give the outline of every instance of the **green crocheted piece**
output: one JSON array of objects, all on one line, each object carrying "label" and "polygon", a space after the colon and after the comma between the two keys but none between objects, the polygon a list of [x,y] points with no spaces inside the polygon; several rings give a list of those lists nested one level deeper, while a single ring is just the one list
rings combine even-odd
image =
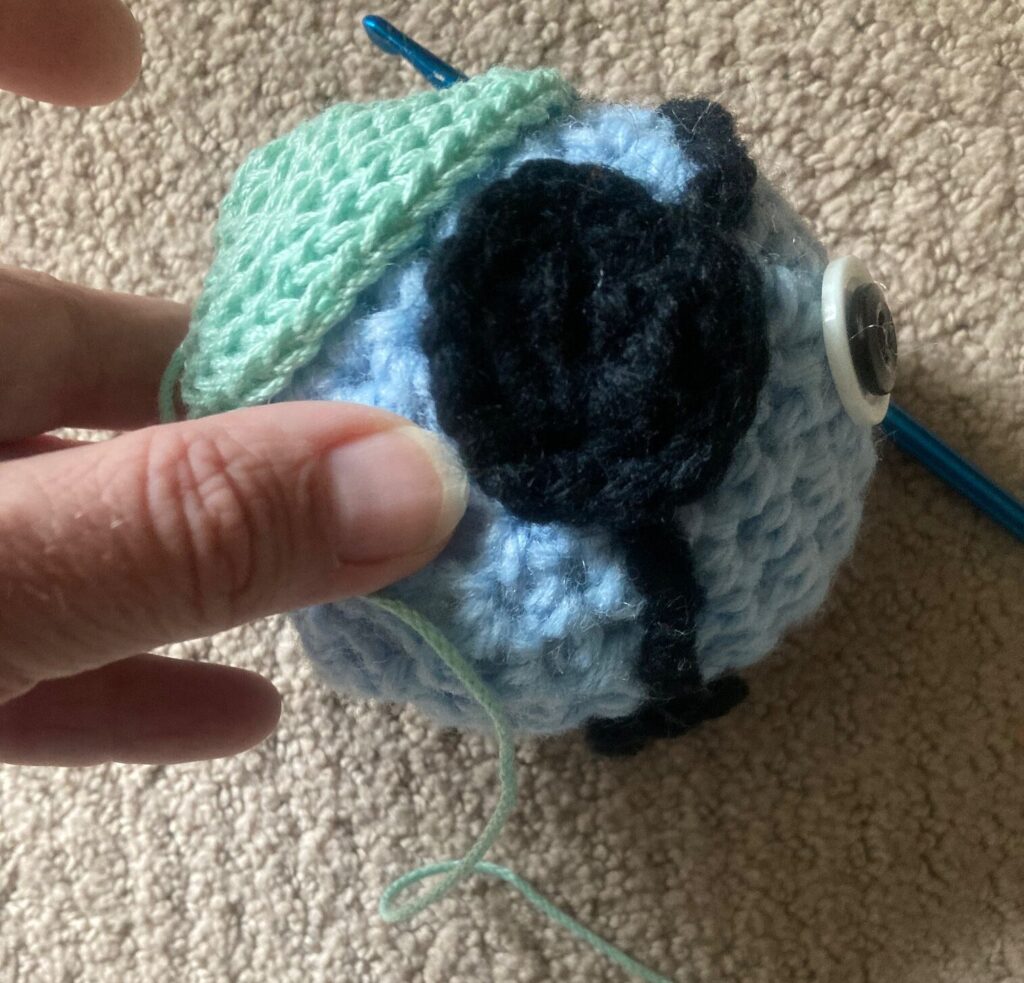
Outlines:
[{"label": "green crocheted piece", "polygon": [[496,153],[517,143],[527,131],[567,112],[577,97],[558,73],[550,70],[519,71],[497,68],[445,90],[424,92],[396,100],[336,106],[253,153],[241,167],[223,204],[215,235],[216,252],[186,338],[169,367],[160,396],[163,418],[173,419],[176,389],[189,416],[195,417],[270,401],[302,366],[313,360],[327,331],[350,311],[361,293],[374,285],[393,261],[423,240],[429,221],[456,197],[460,185],[491,163]]}]

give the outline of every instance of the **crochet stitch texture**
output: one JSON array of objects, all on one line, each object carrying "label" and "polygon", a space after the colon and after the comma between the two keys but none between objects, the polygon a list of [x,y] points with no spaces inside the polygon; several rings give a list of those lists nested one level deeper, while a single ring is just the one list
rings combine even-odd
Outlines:
[{"label": "crochet stitch texture", "polygon": [[362,105],[338,105],[253,153],[240,170],[223,204],[216,234],[216,255],[187,337],[168,370],[160,396],[165,420],[174,417],[175,384],[191,417],[269,401],[317,354],[324,334],[350,312],[357,298],[380,278],[391,263],[422,238],[429,219],[455,199],[462,183],[485,168],[497,152],[520,141],[526,132],[567,111],[576,97],[558,73],[550,70],[520,71],[497,68],[450,89]]}]

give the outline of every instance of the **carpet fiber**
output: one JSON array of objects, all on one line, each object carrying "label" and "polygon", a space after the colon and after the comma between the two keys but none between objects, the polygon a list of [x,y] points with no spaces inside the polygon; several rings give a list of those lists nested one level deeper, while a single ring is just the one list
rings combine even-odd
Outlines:
[{"label": "carpet fiber", "polygon": [[[495,853],[589,925],[676,980],[760,982],[1007,983],[1024,979],[1024,550],[915,465],[884,447],[857,552],[839,578],[827,609],[749,676],[754,695],[739,711],[697,734],[629,761],[593,760],[575,736],[521,747],[522,805]],[[283,624],[273,621],[181,648],[181,653],[263,670],[285,693],[284,721],[270,742],[234,760],[165,768],[114,766],[79,772],[0,768],[0,982],[161,981],[264,983],[425,980],[431,983],[614,981],[622,974],[542,920],[501,884],[474,882],[409,926],[385,927],[375,913],[384,882],[419,861],[457,855],[483,824],[496,794],[492,743],[436,730],[414,712],[350,703],[319,686]],[[699,91],[730,105],[761,164],[814,224],[831,250],[857,252],[888,284],[901,330],[901,402],[1017,492],[1024,493],[1024,259],[1024,16],[1017,0],[966,0],[915,5],[902,0],[722,0],[416,0],[379,9],[469,73],[495,62],[554,65],[590,93],[645,102]],[[336,100],[401,95],[419,84],[410,71],[372,49],[357,25],[363,9],[325,0],[138,0],[148,51],[142,81],[120,104],[87,113],[37,106],[0,94],[0,259],[100,286],[193,299],[209,258],[216,203],[246,151]]]}]

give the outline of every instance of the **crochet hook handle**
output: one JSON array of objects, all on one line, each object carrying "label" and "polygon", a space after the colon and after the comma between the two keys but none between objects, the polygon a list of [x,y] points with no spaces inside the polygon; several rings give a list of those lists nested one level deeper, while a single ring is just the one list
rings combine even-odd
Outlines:
[{"label": "crochet hook handle", "polygon": [[956,452],[903,409],[892,403],[881,425],[884,434],[898,447],[915,458],[930,471],[962,495],[994,521],[1002,526],[1019,540],[1024,542],[1024,504],[994,482]]}]

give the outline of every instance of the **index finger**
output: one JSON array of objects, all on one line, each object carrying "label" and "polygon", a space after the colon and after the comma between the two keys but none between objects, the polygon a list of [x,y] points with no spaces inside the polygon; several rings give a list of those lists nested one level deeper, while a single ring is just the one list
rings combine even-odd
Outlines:
[{"label": "index finger", "polygon": [[60,427],[124,430],[157,422],[158,385],[170,358],[187,331],[188,310],[169,301],[94,290],[61,282],[44,274],[0,268],[0,443],[29,437]]},{"label": "index finger", "polygon": [[88,106],[110,102],[124,93],[134,82],[140,70],[142,46],[139,28],[131,14],[119,0],[0,0],[0,87],[30,98],[61,105]]}]

